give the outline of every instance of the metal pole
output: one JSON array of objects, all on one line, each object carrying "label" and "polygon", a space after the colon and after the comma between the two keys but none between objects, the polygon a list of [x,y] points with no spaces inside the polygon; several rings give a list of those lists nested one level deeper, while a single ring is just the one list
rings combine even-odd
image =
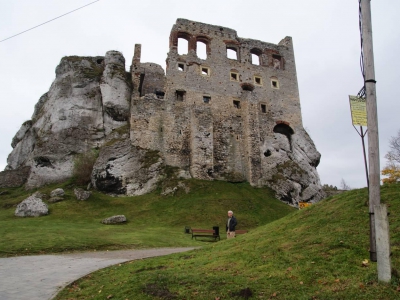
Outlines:
[{"label": "metal pole", "polygon": [[363,131],[363,127],[361,125],[360,127],[361,135],[363,150],[364,160],[366,176],[368,190],[369,188],[368,168],[367,161],[365,146],[365,142],[364,139],[365,135]]},{"label": "metal pole", "polygon": [[377,117],[376,86],[374,66],[373,44],[372,35],[371,10],[370,0],[361,0],[362,24],[363,45],[364,57],[365,85],[366,91],[367,113],[368,135],[369,174],[369,202],[370,224],[370,259],[375,262],[377,261],[376,246],[376,238],[374,212],[374,207],[380,205],[380,174],[379,151],[378,121]]}]

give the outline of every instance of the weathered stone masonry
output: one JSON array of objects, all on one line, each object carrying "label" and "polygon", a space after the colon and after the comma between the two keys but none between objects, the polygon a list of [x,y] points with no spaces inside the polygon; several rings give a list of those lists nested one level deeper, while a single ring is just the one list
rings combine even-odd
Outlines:
[{"label": "weathered stone masonry", "polygon": [[[234,30],[228,28],[200,23],[182,19],[178,19],[172,29],[165,78],[161,67],[156,64],[140,64],[140,45],[136,45],[134,58],[132,64],[133,90],[131,112],[131,139],[133,144],[145,148],[158,150],[163,154],[166,164],[177,166],[189,172],[192,177],[203,179],[216,179],[237,181],[246,180],[255,186],[270,185],[276,184],[277,178],[272,178],[275,172],[270,172],[281,162],[276,160],[277,152],[282,151],[289,156],[294,156],[294,140],[296,136],[304,136],[308,134],[303,130],[292,39],[287,36],[277,45],[256,40],[240,38]],[[310,183],[288,188],[298,197],[310,184],[315,185],[314,192],[320,190],[317,172]],[[197,43],[206,43],[207,59],[200,59],[196,54]],[[314,150],[305,169],[315,168],[318,164],[320,155]],[[180,39],[188,40],[188,52],[183,55],[178,54],[178,43]],[[273,146],[283,135],[287,148]],[[237,59],[227,58],[227,49],[236,51]],[[259,61],[259,65],[251,60],[255,58]],[[308,142],[314,147],[309,137]]]}]

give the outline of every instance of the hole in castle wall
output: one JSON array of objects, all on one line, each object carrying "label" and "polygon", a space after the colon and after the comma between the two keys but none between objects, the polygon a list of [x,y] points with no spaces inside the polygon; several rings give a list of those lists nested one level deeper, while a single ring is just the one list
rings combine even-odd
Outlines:
[{"label": "hole in castle wall", "polygon": [[253,65],[260,65],[260,58],[259,56],[255,54],[251,54],[251,61]]},{"label": "hole in castle wall", "polygon": [[207,59],[207,46],[204,42],[198,41],[197,42],[197,46],[196,44],[197,52],[196,50],[197,55],[199,58],[204,60]]},{"label": "hole in castle wall", "polygon": [[103,60],[104,59],[97,59],[97,63],[100,64],[102,64]]},{"label": "hole in castle wall", "polygon": [[239,81],[239,74],[235,72],[230,72],[230,80],[233,81]]},{"label": "hole in castle wall", "polygon": [[185,71],[185,67],[183,63],[178,63],[178,70],[181,71]]},{"label": "hole in castle wall", "polygon": [[210,103],[211,99],[211,97],[209,96],[203,96],[203,102],[207,104]]},{"label": "hole in castle wall", "polygon": [[178,54],[181,55],[186,55],[188,52],[188,41],[186,39],[182,38],[178,38]]},{"label": "hole in castle wall", "polygon": [[262,85],[262,78],[259,76],[254,76],[254,83],[257,85]]},{"label": "hole in castle wall", "polygon": [[210,68],[206,67],[201,67],[201,75],[206,76],[210,76]]},{"label": "hole in castle wall", "polygon": [[238,109],[240,109],[241,108],[240,103],[240,101],[238,100],[233,100],[233,106]]},{"label": "hole in castle wall", "polygon": [[181,90],[177,90],[176,93],[176,100],[179,101],[183,101],[185,100],[186,92],[186,91]]},{"label": "hole in castle wall", "polygon": [[279,55],[274,54],[272,55],[273,65],[274,69],[281,69],[282,67],[282,57]]},{"label": "hole in castle wall", "polygon": [[238,60],[237,50],[236,49],[231,47],[227,47],[227,58],[235,60]]},{"label": "hole in castle wall", "polygon": [[267,112],[267,108],[265,104],[261,104],[261,111],[262,113],[266,113]]},{"label": "hole in castle wall", "polygon": [[273,80],[275,79],[271,80],[271,84],[272,88],[277,89],[279,89],[279,84],[278,80]]}]

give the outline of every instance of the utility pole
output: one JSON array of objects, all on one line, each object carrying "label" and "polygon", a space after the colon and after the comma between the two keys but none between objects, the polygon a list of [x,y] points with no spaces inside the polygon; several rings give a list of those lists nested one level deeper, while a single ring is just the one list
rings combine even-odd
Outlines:
[{"label": "utility pole", "polygon": [[370,0],[361,0],[362,24],[363,49],[364,53],[364,69],[366,96],[367,108],[368,140],[369,174],[369,203],[370,225],[370,259],[375,262],[377,261],[376,246],[375,220],[374,215],[374,208],[376,205],[380,205],[380,173],[379,150],[378,120],[377,115],[376,88],[373,48]]},{"label": "utility pole", "polygon": [[380,173],[379,150],[379,141],[376,94],[376,85],[374,65],[371,12],[371,0],[360,0],[362,21],[362,41],[363,53],[364,75],[366,94],[368,137],[369,175],[369,203],[370,225],[370,259],[375,262],[378,261],[378,279],[384,281],[389,282],[391,277],[390,254],[389,227],[387,219],[386,206],[380,204]]}]

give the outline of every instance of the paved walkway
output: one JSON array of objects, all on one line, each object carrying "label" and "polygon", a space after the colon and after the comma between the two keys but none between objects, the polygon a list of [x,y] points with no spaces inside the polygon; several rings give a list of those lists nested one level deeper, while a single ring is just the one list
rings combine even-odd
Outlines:
[{"label": "paved walkway", "polygon": [[7,258],[0,258],[0,300],[45,300],[53,298],[61,288],[87,274],[108,266],[132,260],[160,256],[192,250],[193,248],[158,248],[160,249],[136,250],[104,251],[67,254],[65,255],[48,255],[26,256]]}]

